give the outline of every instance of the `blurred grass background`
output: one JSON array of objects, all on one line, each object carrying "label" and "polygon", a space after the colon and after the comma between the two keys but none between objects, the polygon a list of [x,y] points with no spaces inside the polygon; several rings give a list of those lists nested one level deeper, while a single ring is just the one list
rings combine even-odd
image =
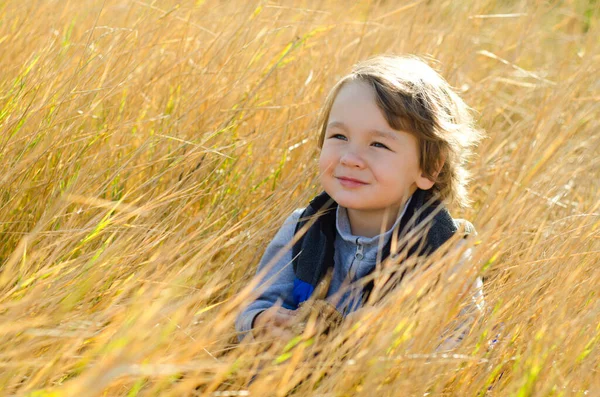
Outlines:
[{"label": "blurred grass background", "polygon": [[[52,396],[221,395],[496,395],[600,395],[600,300],[600,194],[600,72],[599,4],[594,0],[534,1],[254,1],[8,1],[0,2],[0,388],[2,395]],[[317,193],[317,117],[327,91],[357,61],[378,53],[412,53],[425,57],[463,96],[488,134],[471,166],[473,207],[466,210],[451,208],[454,215],[472,220],[481,237],[470,263],[453,279],[439,283],[421,300],[416,291],[446,272],[442,262],[435,274],[419,274],[389,302],[323,341],[300,337],[287,346],[257,342],[234,345],[233,320],[250,293],[248,285],[264,248],[285,217]],[[441,333],[460,309],[459,288],[474,275],[485,276],[486,315],[457,350],[445,355],[432,353]],[[501,335],[493,350],[487,346],[501,328]]]}]

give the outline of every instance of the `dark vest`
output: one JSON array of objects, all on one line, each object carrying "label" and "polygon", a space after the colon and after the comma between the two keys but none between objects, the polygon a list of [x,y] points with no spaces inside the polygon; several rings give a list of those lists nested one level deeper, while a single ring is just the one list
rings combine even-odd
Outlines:
[{"label": "dark vest", "polygon": [[[334,265],[334,243],[336,236],[336,216],[337,204],[326,192],[322,192],[313,199],[304,211],[296,225],[296,233],[316,216],[317,220],[311,225],[303,237],[299,239],[293,247],[293,267],[295,275],[292,297],[296,307],[310,297],[319,283]],[[458,229],[457,224],[459,220],[453,220],[446,208],[439,201],[433,200],[429,191],[417,189],[413,195],[399,225],[398,241],[403,241],[401,238],[423,222],[433,213],[433,217],[429,220],[428,231],[424,239],[416,242],[409,247],[403,246],[398,247],[398,252],[407,252],[407,257],[414,255],[429,255],[451,238]],[[392,237],[383,248],[382,255],[382,262],[390,255]],[[373,287],[372,281],[363,288],[363,302],[367,299]],[[462,221],[465,225],[465,233],[467,234],[474,230],[472,225],[466,221]],[[394,280],[401,281],[408,270],[404,269],[403,273]]]}]

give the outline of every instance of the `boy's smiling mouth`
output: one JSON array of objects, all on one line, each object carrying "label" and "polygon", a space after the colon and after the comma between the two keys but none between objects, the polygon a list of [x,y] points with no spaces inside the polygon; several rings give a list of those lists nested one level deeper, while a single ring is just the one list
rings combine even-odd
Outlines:
[{"label": "boy's smiling mouth", "polygon": [[362,181],[354,178],[352,178],[341,176],[336,176],[335,178],[339,180],[341,185],[345,187],[358,187],[363,186],[369,184],[367,183]]}]

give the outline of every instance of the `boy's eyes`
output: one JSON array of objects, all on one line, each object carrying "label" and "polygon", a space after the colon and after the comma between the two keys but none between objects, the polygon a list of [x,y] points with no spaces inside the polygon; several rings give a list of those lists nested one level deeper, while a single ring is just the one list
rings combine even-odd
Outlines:
[{"label": "boy's eyes", "polygon": [[344,135],[340,134],[333,134],[329,137],[331,138],[338,139],[346,139],[346,137]]},{"label": "boy's eyes", "polygon": [[[330,138],[333,139],[347,140],[347,137],[342,134],[337,133],[335,134],[330,135]],[[370,144],[373,145],[371,146],[382,148],[389,150],[391,150],[389,147],[384,144],[380,142],[374,142]]]},{"label": "boy's eyes", "polygon": [[387,146],[379,142],[373,142],[372,145],[376,147],[379,147],[390,150]]}]

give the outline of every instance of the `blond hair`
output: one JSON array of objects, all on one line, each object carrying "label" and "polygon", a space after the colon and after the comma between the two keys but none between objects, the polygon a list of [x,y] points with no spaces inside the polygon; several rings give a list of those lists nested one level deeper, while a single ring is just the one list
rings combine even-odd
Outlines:
[{"label": "blond hair", "polygon": [[465,167],[467,161],[474,148],[482,137],[482,133],[476,129],[469,108],[447,82],[435,71],[422,60],[413,56],[378,56],[358,63],[353,67],[352,71],[337,82],[328,95],[321,113],[319,147],[322,147],[332,105],[341,88],[348,82],[357,80],[368,83],[374,90],[377,104],[388,123],[393,129],[409,132],[418,138],[420,167],[424,175],[435,182],[432,190],[442,200],[464,206],[470,204],[466,188],[469,175]]}]

